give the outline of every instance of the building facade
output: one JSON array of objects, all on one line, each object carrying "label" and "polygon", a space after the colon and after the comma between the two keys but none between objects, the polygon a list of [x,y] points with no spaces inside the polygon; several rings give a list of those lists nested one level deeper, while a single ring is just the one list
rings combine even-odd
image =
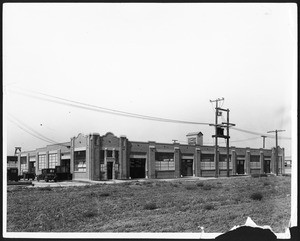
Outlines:
[{"label": "building facade", "polygon": [[[145,142],[130,141],[124,136],[117,137],[113,133],[109,132],[102,136],[97,133],[86,135],[80,134],[72,139],[68,142],[52,145],[37,149],[33,151],[19,153],[17,163],[19,174],[23,172],[35,172],[38,176],[43,168],[53,168],[56,166],[65,166],[72,174],[72,179],[77,180],[99,180],[122,179],[145,178],[177,178],[189,176],[204,177],[214,177],[216,164],[215,157],[215,146],[203,146],[203,137],[202,132],[190,133],[186,136],[189,144],[171,143],[158,143],[153,141]],[[229,171],[230,175],[245,175],[269,173],[276,173],[275,168],[276,153],[275,148],[271,149],[264,149],[242,148],[230,146],[229,165]],[[217,155],[219,166],[219,171],[218,176],[227,176],[227,152],[226,147],[219,147]],[[278,167],[279,173],[284,173],[284,148],[278,148]]]}]

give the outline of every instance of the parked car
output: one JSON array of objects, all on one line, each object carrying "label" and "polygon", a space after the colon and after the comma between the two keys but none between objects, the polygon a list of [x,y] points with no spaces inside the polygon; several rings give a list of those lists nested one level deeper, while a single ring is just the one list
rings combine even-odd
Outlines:
[{"label": "parked car", "polygon": [[12,167],[8,168],[7,169],[7,181],[16,181],[16,183],[19,179],[18,178],[18,168]]},{"label": "parked car", "polygon": [[23,172],[23,174],[18,176],[20,181],[20,179],[26,180],[29,180],[30,179],[34,180],[36,176],[35,173],[25,172]]},{"label": "parked car", "polygon": [[37,181],[44,180],[47,182],[51,181],[51,180],[56,182],[57,180],[56,172],[55,168],[45,168],[47,169],[42,169],[42,173],[41,174],[37,176]]}]

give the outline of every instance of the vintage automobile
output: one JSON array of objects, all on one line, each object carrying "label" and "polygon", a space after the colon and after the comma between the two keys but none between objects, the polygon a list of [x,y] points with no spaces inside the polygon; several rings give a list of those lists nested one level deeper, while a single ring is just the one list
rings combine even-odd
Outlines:
[{"label": "vintage automobile", "polygon": [[16,183],[19,179],[18,178],[18,168],[12,167],[8,168],[7,169],[7,181],[16,181]]},{"label": "vintage automobile", "polygon": [[35,180],[36,175],[34,174],[36,173],[24,172],[23,173],[23,174],[18,176],[19,181],[20,179],[27,180],[31,180],[29,179],[34,180]]},{"label": "vintage automobile", "polygon": [[37,176],[37,181],[43,180],[47,182],[51,181],[51,180],[56,182],[57,180],[56,172],[55,168],[45,168],[47,169],[42,169],[42,173],[41,174]]},{"label": "vintage automobile", "polygon": [[44,180],[47,182],[50,181],[55,181],[53,182],[65,180],[70,180],[72,179],[72,175],[70,172],[68,167],[61,166],[57,166],[54,168],[50,168],[42,169],[42,174],[38,175],[37,177],[37,181]]},{"label": "vintage automobile", "polygon": [[70,172],[69,168],[65,166],[56,166],[55,169],[56,173],[57,181],[66,180],[72,180],[72,174]]}]

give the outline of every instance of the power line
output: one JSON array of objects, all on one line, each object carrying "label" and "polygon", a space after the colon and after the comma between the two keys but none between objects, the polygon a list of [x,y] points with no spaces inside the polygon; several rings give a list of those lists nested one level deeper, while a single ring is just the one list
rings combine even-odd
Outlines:
[{"label": "power line", "polygon": [[19,127],[21,129],[27,133],[43,141],[53,144],[55,144],[55,142],[48,140],[48,138],[46,139],[39,135],[31,132],[26,129],[21,125],[14,120],[10,117],[9,116],[9,121],[13,123]]},{"label": "power line", "polygon": [[[63,98],[51,95],[45,94],[40,92],[18,88],[23,91],[27,91],[24,93],[9,89],[9,91],[22,95],[29,97],[38,99],[55,103],[82,109],[88,110],[105,113],[109,114],[135,118],[162,122],[166,122],[184,124],[205,125],[209,125],[209,123],[178,120],[166,118],[156,117],[146,115],[142,115],[134,113],[116,110],[98,106],[76,101],[70,100]],[[243,129],[234,127],[229,127],[233,130],[259,136],[263,135],[263,133],[256,132]],[[280,139],[292,140],[290,137],[277,137]],[[274,138],[272,135],[268,135],[269,138]],[[39,96],[32,95],[34,94],[43,95]],[[32,94],[27,94],[31,92]]]},{"label": "power line", "polygon": [[[238,128],[234,127],[231,127],[231,129],[242,132],[255,135],[264,135],[264,134],[257,132],[255,132],[251,131]],[[291,140],[291,137],[281,137],[278,139],[282,139]],[[270,135],[265,135],[269,138],[276,138]]]},{"label": "power line", "polygon": [[[128,117],[136,118],[155,121],[166,122],[177,123],[186,124],[205,125],[209,125],[209,123],[196,122],[179,120],[163,118],[159,117],[155,117],[127,112],[111,109],[106,108],[93,105],[71,100],[66,99],[54,96],[41,93],[32,91],[27,91],[32,93],[41,95],[46,97],[37,96],[31,95],[33,94],[22,93],[12,90],[12,92],[30,97],[52,102],[65,105],[79,108],[89,110],[110,114]],[[51,99],[48,98],[53,98]]]}]

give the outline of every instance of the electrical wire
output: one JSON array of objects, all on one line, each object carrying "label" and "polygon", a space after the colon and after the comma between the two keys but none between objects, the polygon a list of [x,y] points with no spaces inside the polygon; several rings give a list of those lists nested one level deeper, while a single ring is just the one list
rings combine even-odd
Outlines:
[{"label": "electrical wire", "polygon": [[29,126],[25,124],[25,123],[18,119],[16,117],[9,113],[7,113],[12,120],[16,122],[20,125],[24,127],[28,130],[30,131],[41,138],[50,143],[57,143],[57,142],[41,134]]},{"label": "electrical wire", "polygon": [[39,135],[31,132],[26,129],[21,125],[11,118],[9,116],[9,121],[15,124],[16,125],[21,129],[32,136],[36,137],[36,138],[41,140],[45,142],[51,143],[52,144],[56,144],[55,142],[51,140],[52,141],[48,140],[48,138],[46,139]]},{"label": "electrical wire", "polygon": [[17,91],[11,90],[12,92],[30,97],[52,102],[65,105],[79,108],[89,110],[110,114],[128,117],[136,118],[155,121],[166,122],[177,123],[186,124],[205,125],[209,125],[209,123],[197,122],[179,120],[163,118],[159,117],[155,117],[127,112],[111,109],[106,108],[88,104],[76,101],[74,101],[54,96],[45,94],[43,93],[30,91],[28,92],[41,95],[46,97],[37,96],[33,96],[35,95],[25,93],[21,93]]},{"label": "electrical wire", "polygon": [[[13,90],[9,90],[9,91],[29,97],[51,102],[64,105],[83,109],[110,114],[122,116],[142,119],[147,120],[165,122],[185,124],[206,125],[210,125],[210,123],[200,122],[196,122],[180,120],[171,119],[138,114],[106,108],[81,102],[70,100],[63,98],[51,95],[45,94],[40,92],[18,88],[26,92],[24,93]],[[260,136],[266,134],[251,131],[239,128],[233,127],[229,127],[233,130]],[[285,137],[279,136],[278,139],[282,139],[291,140],[291,137]],[[266,135],[267,137],[275,139],[275,137],[271,135]],[[32,94],[37,94],[42,96],[36,96]],[[222,115],[221,118],[225,121],[224,117]]]}]

